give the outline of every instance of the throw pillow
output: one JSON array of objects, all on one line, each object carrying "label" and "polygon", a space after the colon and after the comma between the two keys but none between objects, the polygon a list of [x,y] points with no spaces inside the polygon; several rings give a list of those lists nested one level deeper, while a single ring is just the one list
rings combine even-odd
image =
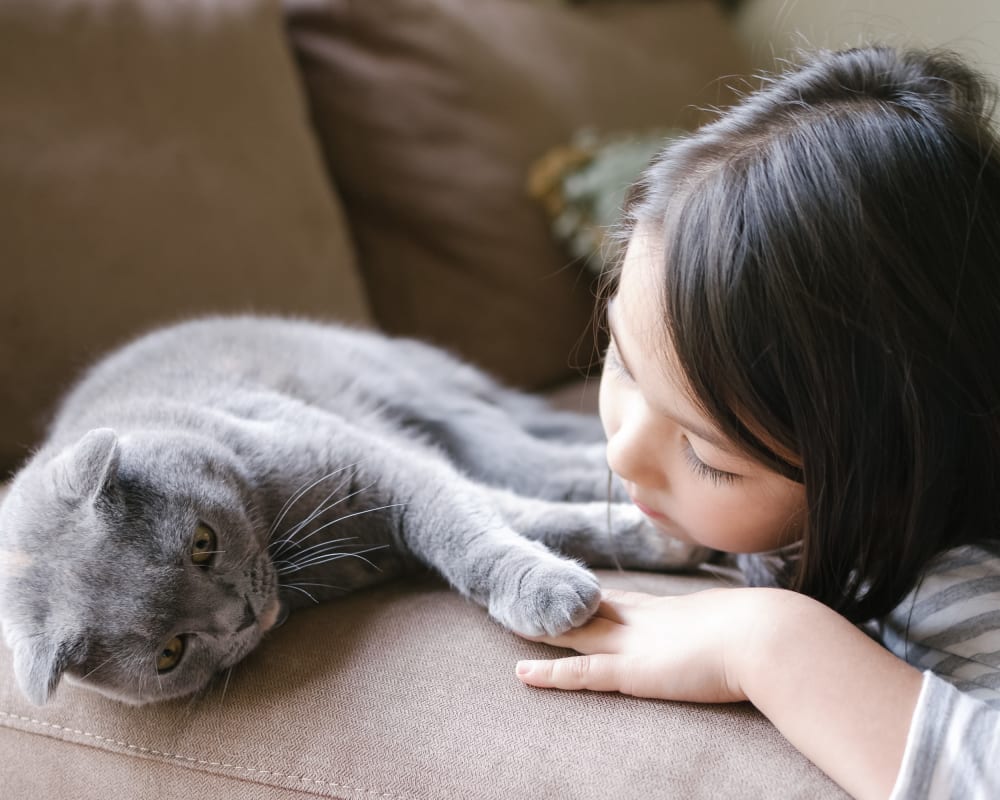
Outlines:
[{"label": "throw pillow", "polygon": [[2,288],[0,295],[0,471],[14,466],[34,444],[58,395],[81,368],[100,352],[155,324],[203,312],[256,310],[366,320],[368,313],[340,206],[326,179],[287,47],[279,6],[267,0],[128,0],[5,0],[0,6],[0,193]]},{"label": "throw pillow", "polygon": [[541,387],[566,379],[590,363],[592,337],[586,335],[594,304],[590,277],[550,235],[544,213],[526,192],[525,177],[533,161],[586,125],[600,132],[691,125],[698,121],[697,106],[720,104],[728,97],[720,77],[745,72],[747,60],[727,22],[712,0],[575,4],[502,0],[286,0],[290,30],[331,175],[342,191],[376,319],[388,331],[418,336],[451,348],[518,386]]}]

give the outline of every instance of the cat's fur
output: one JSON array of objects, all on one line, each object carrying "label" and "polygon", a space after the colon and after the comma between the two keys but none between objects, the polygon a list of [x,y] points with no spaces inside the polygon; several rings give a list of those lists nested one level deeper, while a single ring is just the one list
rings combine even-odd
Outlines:
[{"label": "cat's fur", "polygon": [[[541,400],[502,388],[480,372],[427,345],[339,327],[273,318],[241,317],[194,321],[152,333],[99,362],[66,398],[43,445],[19,473],[0,511],[0,615],[20,685],[32,702],[44,703],[63,675],[129,703],[190,695],[247,654],[288,610],[371,584],[426,564],[437,570],[459,591],[485,606],[499,623],[527,635],[562,632],[588,619],[599,599],[598,582],[581,564],[555,555],[545,544],[591,564],[657,568],[684,566],[700,554],[659,534],[626,502],[607,502],[609,482],[599,424],[591,417],[552,410]],[[216,551],[209,566],[192,563],[192,538],[199,523],[216,532]],[[166,642],[182,636],[184,654],[172,670],[156,670]],[[616,486],[614,501],[626,499]]]}]

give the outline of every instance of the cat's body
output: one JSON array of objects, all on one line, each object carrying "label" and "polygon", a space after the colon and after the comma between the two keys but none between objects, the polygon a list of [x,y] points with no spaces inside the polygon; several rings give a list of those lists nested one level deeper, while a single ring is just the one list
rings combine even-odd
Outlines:
[{"label": "cat's body", "polygon": [[[586,620],[599,600],[598,582],[581,565],[552,554],[541,542],[591,564],[658,568],[683,566],[699,554],[658,534],[628,502],[607,502],[609,483],[599,425],[590,417],[552,410],[539,399],[501,388],[481,373],[426,345],[343,328],[271,318],[241,317],[204,319],[155,332],[102,360],[65,399],[44,445],[19,473],[0,511],[0,616],[21,686],[32,700],[43,703],[64,673],[126,702],[144,702],[189,694],[247,654],[288,609],[335,596],[422,566],[431,566],[504,625],[524,634],[557,633]],[[627,500],[616,486],[613,500]]]}]

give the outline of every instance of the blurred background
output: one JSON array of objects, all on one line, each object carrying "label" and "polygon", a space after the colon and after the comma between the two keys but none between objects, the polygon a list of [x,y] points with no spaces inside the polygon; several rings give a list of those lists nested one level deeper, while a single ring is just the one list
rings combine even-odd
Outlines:
[{"label": "blurred background", "polygon": [[368,326],[441,344],[513,385],[543,392],[598,372],[601,349],[599,275],[618,255],[612,235],[626,187],[663,144],[705,122],[754,85],[753,73],[776,68],[798,48],[851,46],[870,41],[951,48],[1000,81],[1000,2],[994,0],[0,0],[0,479],[40,443],[59,398],[96,357],[150,328],[201,314],[247,312],[289,314]]},{"label": "blurred background", "polygon": [[762,67],[770,66],[772,56],[785,57],[796,47],[836,47],[876,40],[893,44],[911,44],[949,47],[976,61],[983,71],[1000,79],[1000,3],[994,0],[812,0],[747,0],[729,5],[736,10],[734,21],[741,37],[749,46],[753,60]]}]

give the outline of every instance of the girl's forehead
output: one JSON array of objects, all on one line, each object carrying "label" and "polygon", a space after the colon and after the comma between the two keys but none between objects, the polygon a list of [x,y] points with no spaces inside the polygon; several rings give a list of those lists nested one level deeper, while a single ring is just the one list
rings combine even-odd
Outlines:
[{"label": "girl's forehead", "polygon": [[647,378],[653,378],[653,385],[674,396],[686,394],[685,388],[687,384],[672,345],[666,320],[665,297],[663,286],[663,246],[657,237],[641,229],[631,237],[619,275],[617,289],[611,300],[609,315],[613,335],[633,367]]},{"label": "girl's forehead", "polygon": [[621,268],[613,301],[616,308],[618,325],[627,329],[627,338],[646,353],[655,353],[659,361],[672,361],[673,349],[670,345],[666,321],[663,284],[663,243],[646,227],[640,227],[631,236]]}]

